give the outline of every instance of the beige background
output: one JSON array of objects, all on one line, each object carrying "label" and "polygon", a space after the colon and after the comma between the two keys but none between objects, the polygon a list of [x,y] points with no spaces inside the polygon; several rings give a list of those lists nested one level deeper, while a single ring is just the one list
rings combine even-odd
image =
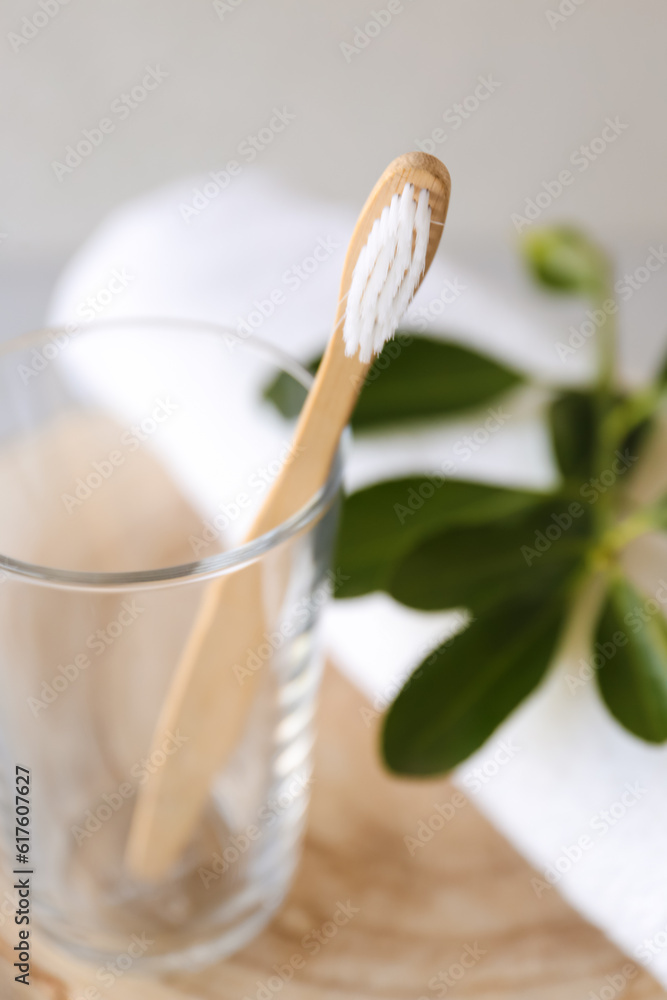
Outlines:
[{"label": "beige background", "polygon": [[[38,312],[48,283],[60,264],[112,206],[151,187],[190,172],[221,168],[247,135],[267,124],[275,105],[294,112],[296,119],[256,160],[311,192],[360,202],[387,161],[443,125],[449,136],[436,150],[448,164],[455,184],[447,236],[449,250],[480,257],[507,249],[517,238],[509,217],[565,167],[573,150],[598,136],[607,116],[629,126],[544,214],[544,218],[577,218],[619,251],[637,255],[667,232],[667,201],[664,196],[667,132],[665,124],[667,5],[657,0],[403,0],[403,10],[348,63],[339,47],[387,1],[239,0],[220,18],[211,0],[71,0],[16,53],[7,36],[40,9],[38,0],[4,0],[0,9],[0,82],[3,147],[0,180],[0,263],[6,297],[0,335]],[[58,182],[50,164],[108,112],[112,101],[142,78],[147,65],[159,65],[169,76],[74,173]],[[479,76],[492,76],[501,86],[455,131],[443,124],[443,113],[473,92]],[[552,27],[546,15],[560,4],[574,11]]]}]

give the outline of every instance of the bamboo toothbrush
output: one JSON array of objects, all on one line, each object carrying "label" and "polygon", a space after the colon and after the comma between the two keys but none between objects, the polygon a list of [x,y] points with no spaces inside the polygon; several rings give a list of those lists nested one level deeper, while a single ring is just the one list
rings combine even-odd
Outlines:
[{"label": "bamboo toothbrush", "polygon": [[[325,483],[340,440],[373,359],[392,336],[431,263],[439,243],[448,208],[450,185],[448,170],[436,157],[417,152],[400,156],[389,165],[373,189],[356,224],[345,259],[333,332],[297,425],[291,459],[282,469],[245,540],[256,539],[296,513]],[[151,749],[161,746],[167,732],[180,730],[189,740],[139,788],[126,853],[126,865],[133,876],[152,882],[167,874],[189,843],[203,814],[214,775],[221,769],[240,736],[255,689],[252,679],[240,685],[232,669],[247,649],[260,644],[265,630],[260,596],[261,572],[258,562],[210,584],[162,708]]]}]

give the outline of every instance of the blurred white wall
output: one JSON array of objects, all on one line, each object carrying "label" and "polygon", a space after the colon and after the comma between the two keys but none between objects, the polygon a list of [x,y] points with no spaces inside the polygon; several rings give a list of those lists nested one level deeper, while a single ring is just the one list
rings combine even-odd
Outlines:
[{"label": "blurred white wall", "polygon": [[[667,233],[667,201],[664,196],[667,132],[665,125],[667,5],[659,0],[382,0],[322,2],[286,0],[4,0],[0,9],[0,82],[3,149],[0,176],[0,266],[10,270],[14,261],[61,262],[115,203],[190,171],[223,169],[247,136],[267,126],[276,107],[296,116],[257,157],[257,161],[311,192],[361,203],[385,162],[441,129],[435,150],[449,166],[454,187],[447,238],[449,250],[476,254],[516,239],[511,216],[567,168],[574,178],[540,218],[576,218],[615,248],[647,245]],[[105,117],[114,127],[79,167],[58,179],[52,165]],[[121,113],[116,101],[141,82],[149,66],[168,74],[142,103]],[[607,118],[627,126],[583,167],[571,154],[601,136]],[[391,7],[395,13],[365,47],[350,52],[356,29]],[[493,82],[465,120],[453,108],[467,98],[471,109],[480,76]]]}]

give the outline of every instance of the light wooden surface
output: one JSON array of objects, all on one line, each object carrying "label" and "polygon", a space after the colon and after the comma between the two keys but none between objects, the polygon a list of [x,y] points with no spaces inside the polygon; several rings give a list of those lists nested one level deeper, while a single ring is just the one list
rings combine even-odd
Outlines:
[{"label": "light wooden surface", "polygon": [[[155,881],[164,876],[190,841],[207,801],[211,782],[236,745],[259,681],[259,672],[240,685],[233,669],[250,649],[260,648],[267,634],[280,624],[263,604],[263,564],[259,562],[210,583],[165,701],[153,739],[155,749],[162,744],[167,733],[181,729],[193,735],[186,749],[168,760],[139,791],[128,846],[127,865],[136,877]],[[247,536],[248,541],[259,537],[295,515],[325,484],[341,439],[371,364],[346,356],[342,325],[355,265],[377,219],[408,184],[413,185],[416,198],[421,190],[428,190],[431,219],[423,279],[438,247],[449,205],[450,177],[441,161],[420,152],[397,157],[385,170],[367,200],[355,226],[344,263],[332,336],[297,424],[290,456],[278,475]],[[285,587],[273,587],[282,594]]]},{"label": "light wooden surface", "polygon": [[[288,901],[269,927],[250,945],[228,961],[194,975],[156,981],[123,976],[109,990],[96,981],[96,970],[76,964],[36,940],[30,989],[14,984],[11,947],[14,924],[2,913],[0,933],[9,935],[9,944],[0,937],[0,999],[71,1000],[89,1000],[267,1000],[272,998],[417,1000],[439,996],[428,984],[455,966],[466,947],[485,952],[446,996],[499,1000],[587,1000],[608,985],[606,976],[618,976],[630,961],[564,904],[554,889],[538,899],[530,886],[530,869],[466,800],[427,844],[411,856],[404,841],[439,805],[451,803],[456,792],[447,781],[406,782],[385,775],[377,756],[377,723],[362,695],[332,669],[327,670],[322,694],[312,807],[302,863]],[[142,453],[135,466],[129,462],[80,513],[90,519],[91,537],[101,549],[87,554],[97,566],[102,550],[118,569],[141,554],[154,563],[160,553],[146,551],[147,545],[158,545],[166,563],[183,556],[175,542],[199,522],[149,455]],[[65,512],[57,532],[39,512],[40,503],[54,516],[60,508],[39,493],[25,518],[11,489],[17,473],[11,460],[7,468],[0,462],[4,528],[28,523],[35,554],[58,560],[71,551]],[[40,447],[54,461],[53,494],[56,498],[72,479],[81,443],[72,435],[84,434],[83,455],[106,453],[118,437],[116,425],[88,420],[83,428],[66,420],[56,442],[50,436]],[[147,532],[140,517],[135,526],[115,522],[111,514],[125,495],[135,496],[139,480],[146,491],[153,484],[147,507],[155,532]],[[645,971],[640,970],[622,994],[624,1000],[647,1000],[667,996]],[[331,920],[347,901],[356,911],[314,955],[315,934],[332,930]],[[304,964],[280,990],[270,989],[274,965],[283,966],[300,957]],[[122,682],[137,653],[117,657],[107,672]],[[124,742],[139,739],[146,729],[138,724],[124,729]],[[124,682],[116,691],[104,690],[104,699],[125,699]],[[160,697],[158,671],[150,697]],[[139,751],[123,747],[133,760]],[[68,447],[75,455],[71,469]],[[43,538],[35,532],[44,524]]]},{"label": "light wooden surface", "polygon": [[[161,982],[123,978],[94,998],[120,1000],[230,1000],[282,998],[416,1000],[440,995],[428,985],[441,972],[458,974],[457,963],[466,949],[483,953],[446,996],[484,1000],[588,1000],[591,991],[598,997],[609,976],[617,976],[629,961],[597,931],[575,915],[553,890],[538,900],[531,887],[529,867],[466,801],[429,843],[411,857],[403,840],[434,812],[434,804],[450,802],[455,792],[449,781],[407,782],[388,777],[380,767],[376,751],[376,719],[366,725],[367,702],[348,682],[330,668],[324,681],[312,808],[303,859],[290,898],[268,929],[238,955],[206,971]],[[2,1000],[29,995],[37,1000],[77,1000],[94,981],[94,973],[40,950],[36,953],[40,967],[30,993],[13,986],[6,962],[0,970]],[[622,994],[624,1000],[653,1000],[666,995],[644,970],[640,970]],[[357,910],[345,924],[339,909],[339,928],[314,955],[315,932],[332,933],[331,921],[340,903]],[[294,956],[301,956],[304,964],[288,983],[275,990],[273,965],[287,965]]]}]

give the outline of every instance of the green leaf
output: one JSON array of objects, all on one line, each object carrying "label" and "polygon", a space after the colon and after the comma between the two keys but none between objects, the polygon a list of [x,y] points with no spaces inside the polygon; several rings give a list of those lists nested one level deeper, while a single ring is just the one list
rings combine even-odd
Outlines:
[{"label": "green leaf", "polygon": [[560,469],[567,479],[575,479],[579,485],[589,479],[594,471],[596,428],[596,414],[594,397],[589,393],[569,391],[558,396],[552,403],[549,410],[549,421],[553,445]]},{"label": "green leaf", "polygon": [[562,629],[565,607],[561,598],[545,601],[511,601],[502,603],[478,618],[462,633],[445,643],[421,665],[409,680],[389,710],[383,730],[383,753],[388,767],[398,773],[409,775],[430,775],[450,770],[481,746],[499,725],[541,681],[551,661]]},{"label": "green leaf", "polygon": [[655,429],[655,417],[650,417],[640,421],[629,431],[623,440],[620,447],[620,451],[625,454],[626,452],[633,456],[639,457]]},{"label": "green leaf", "polygon": [[[499,362],[463,347],[399,331],[394,340],[387,344],[369,372],[351,421],[356,430],[372,429],[408,420],[446,417],[491,402],[495,397],[521,382],[523,377]],[[289,374],[281,373],[264,391],[264,397],[274,403],[283,416],[292,418],[298,414],[306,395],[305,390]],[[316,371],[319,358],[308,367]]]},{"label": "green leaf", "polygon": [[644,740],[655,743],[667,741],[667,623],[656,600],[647,601],[627,579],[619,578],[611,584],[607,601],[597,629],[595,654],[604,660],[597,674],[599,688],[610,711],[625,728]]},{"label": "green leaf", "polygon": [[[468,607],[475,613],[480,613],[507,598],[529,597],[538,592],[547,599],[554,589],[561,588],[574,573],[584,557],[590,537],[590,508],[578,502],[553,499],[537,507],[516,513],[487,525],[447,529],[422,541],[396,565],[387,590],[394,598],[407,606],[422,610]],[[578,516],[571,514],[576,508]]]},{"label": "green leaf", "polygon": [[526,235],[523,241],[523,253],[530,270],[536,280],[551,290],[578,295],[596,297],[605,292],[611,270],[609,260],[603,251],[579,230],[568,226],[538,228]]},{"label": "green leaf", "polygon": [[436,476],[424,475],[377,483],[346,498],[343,506],[334,564],[349,578],[335,595],[340,598],[354,597],[388,587],[396,563],[422,538],[448,527],[485,524],[543,502],[543,495],[482,484],[451,480]]},{"label": "green leaf", "polygon": [[657,386],[661,389],[667,388],[667,354],[665,354],[659,366],[656,382]]},{"label": "green leaf", "polygon": [[371,369],[352,418],[352,426],[356,429],[367,429],[407,420],[446,417],[489,403],[496,397],[522,381],[522,376],[496,361],[469,349],[441,341],[404,335],[405,344],[401,347],[401,338],[387,344]]}]

